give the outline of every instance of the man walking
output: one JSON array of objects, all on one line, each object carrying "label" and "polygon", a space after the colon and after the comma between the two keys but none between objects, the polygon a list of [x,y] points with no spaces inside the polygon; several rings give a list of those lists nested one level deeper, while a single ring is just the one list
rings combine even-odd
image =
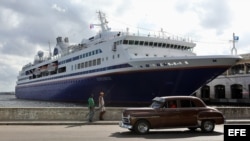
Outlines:
[{"label": "man walking", "polygon": [[105,112],[105,107],[104,96],[104,92],[100,92],[99,99],[99,110],[100,108],[99,120],[104,120],[103,117],[103,116]]},{"label": "man walking", "polygon": [[88,99],[88,103],[89,113],[89,117],[88,121],[91,122],[93,121],[94,114],[95,110],[94,112],[95,108],[95,103],[93,97],[94,97],[92,93]]}]

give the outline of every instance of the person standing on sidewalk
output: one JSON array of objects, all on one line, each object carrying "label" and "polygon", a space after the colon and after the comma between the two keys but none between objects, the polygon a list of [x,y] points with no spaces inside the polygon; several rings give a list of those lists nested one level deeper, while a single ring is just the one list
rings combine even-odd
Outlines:
[{"label": "person standing on sidewalk", "polygon": [[93,98],[94,96],[92,93],[88,99],[88,103],[89,115],[88,121],[91,122],[93,121],[93,119],[95,111],[95,103]]},{"label": "person standing on sidewalk", "polygon": [[101,91],[99,97],[99,107],[100,111],[99,116],[99,120],[104,120],[103,117],[103,116],[105,112],[105,107],[104,96],[104,92]]}]

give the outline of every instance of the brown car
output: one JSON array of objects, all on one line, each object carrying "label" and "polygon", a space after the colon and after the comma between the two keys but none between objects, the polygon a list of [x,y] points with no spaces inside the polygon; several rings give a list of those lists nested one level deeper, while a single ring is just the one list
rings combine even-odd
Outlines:
[{"label": "brown car", "polygon": [[149,129],[178,128],[179,127],[181,128],[186,127],[192,130],[199,128],[204,132],[213,132],[214,128],[216,124],[224,124],[225,119],[222,113],[216,109],[208,106],[200,99],[196,97],[192,96],[167,96],[165,97],[155,97],[150,107],[140,108],[127,108],[123,110],[122,116],[122,120],[119,124],[120,127],[126,128],[137,133],[141,134],[145,134],[149,132]]}]

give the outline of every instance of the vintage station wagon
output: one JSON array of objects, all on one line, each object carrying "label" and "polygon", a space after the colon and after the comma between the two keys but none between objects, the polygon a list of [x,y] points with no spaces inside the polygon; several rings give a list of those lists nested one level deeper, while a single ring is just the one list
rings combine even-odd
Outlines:
[{"label": "vintage station wagon", "polygon": [[123,110],[122,117],[122,121],[118,123],[120,127],[125,128],[140,134],[145,134],[149,132],[149,129],[177,128],[181,128],[186,127],[191,130],[195,130],[199,128],[204,132],[213,132],[216,124],[224,124],[225,120],[224,116],[221,112],[214,108],[207,106],[202,100],[197,97],[193,96],[167,96],[165,97],[155,97],[150,107],[138,108],[127,108]]}]

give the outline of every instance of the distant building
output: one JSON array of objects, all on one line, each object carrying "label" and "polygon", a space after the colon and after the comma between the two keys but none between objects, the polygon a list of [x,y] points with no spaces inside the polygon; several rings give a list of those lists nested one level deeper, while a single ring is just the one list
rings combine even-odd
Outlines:
[{"label": "distant building", "polygon": [[206,85],[197,90],[194,95],[203,99],[204,101],[213,103],[222,104],[246,105],[250,105],[250,57],[250,53],[248,54],[242,54],[243,60],[242,60],[235,65],[233,66],[224,73]]}]

